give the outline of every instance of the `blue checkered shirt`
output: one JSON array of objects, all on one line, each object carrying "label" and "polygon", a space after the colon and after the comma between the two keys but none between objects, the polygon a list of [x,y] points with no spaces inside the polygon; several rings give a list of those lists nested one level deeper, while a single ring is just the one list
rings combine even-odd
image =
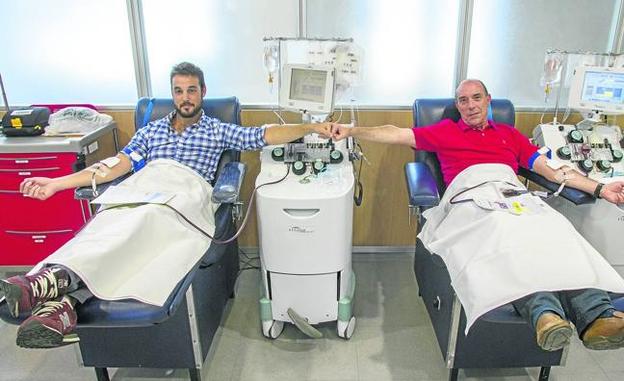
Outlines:
[{"label": "blue checkered shirt", "polygon": [[180,134],[172,128],[171,123],[175,111],[163,118],[149,123],[145,127],[138,130],[131,140],[121,151],[133,160],[139,157],[147,162],[157,159],[172,159],[193,169],[209,182],[213,180],[222,152],[227,149],[246,150],[252,150],[259,149],[266,145],[264,138],[264,127],[243,127],[235,124],[225,123],[217,119],[209,117],[203,113],[197,123],[189,126]]}]

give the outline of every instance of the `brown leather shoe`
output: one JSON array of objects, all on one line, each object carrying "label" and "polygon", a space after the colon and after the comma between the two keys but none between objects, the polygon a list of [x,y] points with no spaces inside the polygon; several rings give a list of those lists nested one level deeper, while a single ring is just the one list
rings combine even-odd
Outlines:
[{"label": "brown leather shoe", "polygon": [[590,349],[599,350],[605,350],[616,349],[624,347],[624,313],[616,311],[613,317],[605,318],[599,318],[595,320],[591,324],[585,331],[582,338],[584,346]]},{"label": "brown leather shoe", "polygon": [[557,314],[549,312],[544,312],[538,319],[536,326],[536,330],[537,344],[543,349],[547,351],[556,351],[561,349],[568,345],[571,337],[574,331],[570,322],[562,318]]}]

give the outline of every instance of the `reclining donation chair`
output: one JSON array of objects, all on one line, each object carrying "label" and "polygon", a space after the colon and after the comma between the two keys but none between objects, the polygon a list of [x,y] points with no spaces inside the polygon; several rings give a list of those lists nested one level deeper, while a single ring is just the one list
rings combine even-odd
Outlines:
[{"label": "reclining donation chair", "polygon": [[[535,334],[529,324],[518,315],[510,303],[487,313],[476,321],[469,333],[465,336],[466,318],[463,309],[453,290],[448,272],[441,258],[427,251],[420,240],[417,240],[415,254],[414,269],[419,288],[419,293],[423,300],[433,325],[437,340],[449,372],[449,380],[456,380],[459,368],[541,367],[539,380],[547,380],[549,376],[550,366],[565,363],[565,349],[554,352],[543,351],[536,343]],[[417,209],[419,229],[425,221],[419,213],[423,210],[436,205],[446,189],[436,154],[430,152],[416,151],[415,162],[406,164],[406,178],[408,186],[410,208]],[[433,124],[447,118],[458,120],[460,116],[454,104],[454,99],[416,99],[413,107],[414,123],[416,127]],[[514,125],[515,120],[514,107],[509,100],[494,99],[491,104],[494,121]]]},{"label": "reclining donation chair", "polygon": [[[233,295],[234,285],[239,269],[238,246],[236,240],[226,245],[212,243],[200,262],[178,283],[162,308],[133,300],[105,301],[93,298],[86,303],[77,307],[78,320],[77,333],[80,339],[79,348],[83,366],[94,366],[98,381],[109,381],[107,367],[188,368],[191,381],[200,381],[202,367],[225,308],[228,298]],[[230,150],[224,152],[220,160],[213,200],[222,177],[239,180],[232,193],[230,185],[224,197],[226,201],[218,209],[215,216],[215,238],[230,238],[236,231],[233,215],[236,205],[231,204],[237,197],[245,166],[236,162],[241,154],[237,151]],[[161,118],[174,109],[172,99],[152,99],[142,98],[137,105],[135,115],[135,129],[141,128],[150,121]],[[222,121],[240,124],[240,107],[237,97],[203,100],[203,108],[207,115],[215,117]],[[4,302],[0,306],[0,316],[7,321],[18,324],[20,319],[11,319]],[[90,199],[92,190],[80,187],[76,193],[77,197]]]}]

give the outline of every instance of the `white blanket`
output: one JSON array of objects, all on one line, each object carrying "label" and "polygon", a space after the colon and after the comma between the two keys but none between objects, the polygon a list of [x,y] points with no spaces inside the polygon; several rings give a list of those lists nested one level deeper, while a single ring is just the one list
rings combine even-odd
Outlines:
[{"label": "white blanket", "polygon": [[471,202],[450,205],[449,200],[460,191],[486,181],[499,181],[481,186],[460,195],[457,199],[504,199],[500,193],[500,186],[511,188],[500,181],[507,181],[525,189],[509,166],[499,164],[480,164],[468,168],[460,173],[449,186],[439,206],[426,211],[424,215],[427,220],[419,237],[428,250],[441,256],[448,268],[453,286],[465,310],[467,318],[466,333],[479,316],[497,307],[538,291],[549,291],[594,288],[617,292],[624,292],[624,281],[593,247],[578,233],[566,218],[547,205],[533,205],[532,211],[517,215],[502,211],[486,210]]},{"label": "white blanket", "polygon": [[[110,300],[133,298],[149,304],[162,305],[176,285],[200,259],[210,245],[211,240],[199,232],[170,209],[162,205],[152,204],[140,206],[126,206],[100,212],[77,235],[40,264],[61,264],[75,272],[94,295],[101,299]],[[214,234],[214,213],[216,205],[210,202],[212,187],[200,176],[191,169],[171,160],[155,160],[120,184],[118,188],[147,192],[162,192],[174,195],[168,203],[209,234]]]}]

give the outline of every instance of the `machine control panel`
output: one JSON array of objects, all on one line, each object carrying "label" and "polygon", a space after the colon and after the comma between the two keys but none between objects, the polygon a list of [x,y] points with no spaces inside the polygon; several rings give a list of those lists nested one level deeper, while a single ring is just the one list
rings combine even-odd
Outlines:
[{"label": "machine control panel", "polygon": [[305,163],[312,162],[321,161],[325,163],[330,163],[330,155],[333,150],[333,144],[328,142],[329,143],[291,143],[285,144],[284,149],[283,161],[286,163],[292,163],[296,161],[301,161]]},{"label": "machine control panel", "polygon": [[563,162],[596,180],[607,177],[613,177],[624,176],[624,165],[622,161],[624,154],[622,135],[620,127],[602,124],[597,124],[588,129],[581,129],[574,125],[555,124],[540,124],[533,130],[533,139],[535,144],[541,147],[549,147],[553,153],[553,158]]},{"label": "machine control panel", "polygon": [[338,164],[342,162],[344,155],[342,151],[329,139],[324,139],[305,136],[302,142],[298,142],[288,143],[283,146],[275,147],[271,152],[272,159],[276,161],[291,165],[291,168],[294,174],[299,175],[306,174],[308,166],[315,175],[324,171],[329,164]]}]

